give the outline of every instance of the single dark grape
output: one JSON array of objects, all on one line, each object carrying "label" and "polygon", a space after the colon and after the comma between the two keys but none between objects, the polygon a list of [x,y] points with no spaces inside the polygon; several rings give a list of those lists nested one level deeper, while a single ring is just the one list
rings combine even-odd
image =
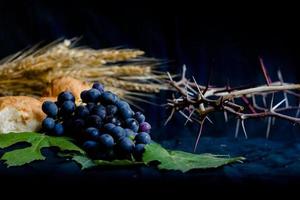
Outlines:
[{"label": "single dark grape", "polygon": [[133,151],[134,145],[133,141],[130,139],[126,137],[123,137],[120,141],[118,145],[120,150],[126,154],[131,153]]},{"label": "single dark grape", "polygon": [[151,142],[151,138],[149,134],[145,132],[140,132],[142,133],[138,133],[135,138],[136,143],[139,144],[149,144]]},{"label": "single dark grape", "polygon": [[60,110],[60,114],[63,116],[68,116],[72,114],[75,110],[75,103],[73,102],[68,100],[68,101],[63,102],[63,104],[61,106]]},{"label": "single dark grape", "polygon": [[96,89],[93,88],[89,90],[86,92],[86,98],[87,102],[97,103],[99,101],[101,93]]},{"label": "single dark grape", "polygon": [[130,109],[130,105],[125,101],[121,100],[118,100],[115,104],[119,109],[124,107],[128,109]]},{"label": "single dark grape", "polygon": [[75,102],[75,98],[73,94],[69,91],[66,91],[62,92],[58,95],[57,100],[58,104],[61,105],[66,101],[70,101]]},{"label": "single dark grape", "polygon": [[98,140],[100,144],[100,146],[104,148],[105,149],[111,149],[114,145],[114,140],[112,136],[108,134],[104,134],[100,136]]},{"label": "single dark grape", "polygon": [[107,123],[103,126],[104,130],[105,131],[107,132],[110,133],[112,129],[116,127],[116,125],[112,123]]},{"label": "single dark grape", "polygon": [[82,102],[87,103],[88,103],[87,96],[87,94],[88,90],[85,90],[80,93],[80,97],[82,101]]},{"label": "single dark grape", "polygon": [[97,82],[95,82],[92,87],[92,88],[96,89],[101,93],[105,92],[104,91],[104,87],[101,83]]},{"label": "single dark grape", "polygon": [[139,129],[139,125],[138,121],[133,118],[129,118],[125,120],[126,127],[132,130],[134,131],[132,132],[137,132]]},{"label": "single dark grape", "polygon": [[89,140],[88,140],[84,142],[83,145],[83,149],[87,151],[89,153],[96,153],[99,149],[99,143],[95,141]]},{"label": "single dark grape", "polygon": [[136,144],[133,150],[133,155],[135,159],[139,161],[142,160],[143,153],[145,152],[145,144]]},{"label": "single dark grape", "polygon": [[125,120],[129,118],[132,118],[133,116],[133,112],[129,107],[129,109],[125,107],[121,107],[119,110],[119,112],[122,118]]},{"label": "single dark grape", "polygon": [[117,126],[113,128],[110,133],[112,137],[116,140],[118,140],[123,137],[125,136],[125,132],[123,128],[119,126]]},{"label": "single dark grape", "polygon": [[100,98],[100,102],[107,105],[110,104],[114,104],[118,101],[118,97],[114,94],[112,92],[106,91],[102,93]]},{"label": "single dark grape", "polygon": [[54,128],[55,124],[55,120],[52,118],[48,117],[44,119],[42,123],[42,126],[43,130],[47,131],[48,132],[52,130]]},{"label": "single dark grape", "polygon": [[107,117],[106,120],[107,123],[111,123],[117,126],[121,126],[121,124],[122,124],[120,120],[119,120],[115,117],[109,116],[111,117]]},{"label": "single dark grape", "polygon": [[134,116],[134,117],[139,123],[143,123],[145,120],[145,116],[140,112],[136,112]]},{"label": "single dark grape", "polygon": [[49,117],[53,117],[53,118],[57,116],[58,112],[58,108],[56,104],[50,101],[45,101],[42,105],[42,109],[44,113],[48,115]]},{"label": "single dark grape", "polygon": [[140,124],[139,127],[139,131],[141,132],[145,132],[149,133],[151,129],[151,125],[147,122],[144,122]]},{"label": "single dark grape", "polygon": [[78,106],[75,110],[75,116],[78,118],[83,118],[83,119],[87,117],[88,115],[89,117],[89,113],[90,113],[87,107],[85,106],[82,105]]},{"label": "single dark grape", "polygon": [[92,103],[88,103],[87,102],[86,107],[89,111],[91,113],[93,109],[96,105],[97,104]]},{"label": "single dark grape", "polygon": [[93,109],[91,113],[98,116],[102,119],[104,119],[106,115],[106,108],[102,105],[96,105]]},{"label": "single dark grape", "polygon": [[130,129],[127,128],[123,130],[125,130],[125,136],[129,138],[134,139],[137,134],[138,133],[134,132]]},{"label": "single dark grape", "polygon": [[106,112],[107,116],[112,116],[116,114],[118,110],[117,106],[113,105],[107,105],[106,108]]},{"label": "single dark grape", "polygon": [[100,134],[99,130],[98,129],[93,127],[88,127],[90,128],[86,128],[84,132],[86,134],[87,138],[91,139],[92,140],[97,140],[99,138]]},{"label": "single dark grape", "polygon": [[86,125],[90,127],[94,127],[98,129],[100,129],[102,124],[102,120],[99,116],[95,115],[91,115],[87,117],[86,121]]},{"label": "single dark grape", "polygon": [[60,136],[64,134],[64,128],[62,124],[60,123],[56,123],[53,129],[52,130],[53,134],[57,136]]},{"label": "single dark grape", "polygon": [[[79,118],[80,119],[76,119],[66,120],[63,122],[68,121],[70,121],[67,126],[69,127],[66,130],[69,134],[74,135],[79,135],[84,130],[85,126],[85,124],[86,124],[84,120]],[[64,126],[65,128],[67,127],[65,126]]]}]

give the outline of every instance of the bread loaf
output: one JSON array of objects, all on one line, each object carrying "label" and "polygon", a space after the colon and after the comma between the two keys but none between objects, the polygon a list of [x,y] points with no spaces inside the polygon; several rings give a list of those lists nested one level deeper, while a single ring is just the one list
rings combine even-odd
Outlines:
[{"label": "bread loaf", "polygon": [[0,134],[3,134],[11,132],[19,132],[34,131],[38,131],[41,127],[41,123],[45,116],[41,108],[42,101],[36,99],[32,97],[22,96],[8,96],[4,97],[0,97]]}]

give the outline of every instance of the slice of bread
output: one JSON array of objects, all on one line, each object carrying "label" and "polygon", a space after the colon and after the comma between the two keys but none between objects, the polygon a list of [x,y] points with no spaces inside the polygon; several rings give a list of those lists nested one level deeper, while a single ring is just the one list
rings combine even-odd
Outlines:
[{"label": "slice of bread", "polygon": [[17,132],[36,131],[40,130],[42,120],[46,117],[41,108],[42,101],[36,99],[31,97],[23,96],[7,96],[5,97],[0,97],[0,134],[3,134],[11,132]]},{"label": "slice of bread", "polygon": [[32,97],[24,96],[10,96],[0,97],[0,134],[6,134],[4,133],[14,132],[39,131],[41,128],[41,124],[43,120],[46,116],[43,112],[41,108],[44,101],[56,101],[56,98],[60,92],[67,91],[72,92],[76,99],[76,103],[80,103],[80,95],[81,91],[85,90],[90,88],[90,84],[70,77],[60,77],[62,78],[55,79],[47,90],[44,97],[37,99]]}]

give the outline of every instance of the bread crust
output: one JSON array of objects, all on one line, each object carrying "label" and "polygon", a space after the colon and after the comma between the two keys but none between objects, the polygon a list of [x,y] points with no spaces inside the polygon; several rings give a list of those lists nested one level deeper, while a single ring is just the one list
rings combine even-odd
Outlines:
[{"label": "bread crust", "polygon": [[59,77],[61,78],[54,79],[51,83],[50,87],[45,91],[45,96],[55,97],[59,95],[59,93],[63,92],[64,91],[69,91],[75,96],[76,100],[76,101],[80,100],[80,94],[83,90],[87,90],[91,88],[90,84],[87,83],[77,79],[70,77]]},{"label": "bread crust", "polygon": [[80,103],[80,93],[84,90],[90,89],[90,84],[81,81],[70,77],[62,77],[52,81],[51,85],[46,92],[46,96],[38,99],[32,97],[26,96],[10,96],[0,97],[0,133],[16,132],[33,131],[39,131],[43,120],[46,116],[42,110],[42,103],[45,101],[50,101],[55,102],[57,97],[60,93],[64,91],[68,91],[72,92],[76,99],[76,103]]},{"label": "bread crust", "polygon": [[32,97],[24,96],[6,96],[4,97],[0,97],[0,110],[1,110],[6,107],[13,107],[20,111],[25,112],[23,113],[28,113],[28,117],[24,116],[24,120],[28,120],[29,118],[33,118],[37,120],[41,121],[46,117],[41,108],[42,104],[42,102],[41,101]]},{"label": "bread crust", "polygon": [[39,100],[32,97],[24,96],[6,96],[4,97],[0,97],[0,116],[1,118],[0,133],[16,132],[33,131],[38,131],[41,127],[41,122],[46,116],[41,109],[42,105],[42,101]]}]

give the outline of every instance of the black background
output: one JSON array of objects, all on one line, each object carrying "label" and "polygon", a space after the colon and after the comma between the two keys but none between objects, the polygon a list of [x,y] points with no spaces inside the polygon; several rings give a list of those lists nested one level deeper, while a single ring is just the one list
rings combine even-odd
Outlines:
[{"label": "black background", "polygon": [[[110,2],[114,5],[107,5],[102,2],[97,3],[87,1],[75,2],[67,2],[59,1],[43,3],[42,1],[24,1],[20,2],[5,2],[0,4],[0,57],[4,57],[25,48],[36,44],[42,40],[45,44],[61,37],[65,38],[82,37],[80,44],[96,48],[102,48],[120,46],[144,50],[148,56],[170,61],[161,68],[175,73],[180,71],[183,64],[187,65],[189,75],[193,75],[202,83],[206,83],[208,71],[212,68],[212,84],[222,86],[229,80],[230,84],[234,86],[242,84],[263,84],[264,80],[259,67],[258,57],[263,58],[272,78],[277,79],[276,70],[280,68],[286,81],[296,82],[300,80],[299,65],[300,32],[298,28],[299,24],[299,16],[292,6],[288,8],[280,5],[274,10],[271,3],[261,8],[261,4],[236,6],[228,4],[228,8],[218,4],[208,6],[185,3],[171,3],[165,6],[157,2],[128,4],[124,2]],[[177,116],[170,125],[162,128],[162,122],[166,117],[166,113],[152,106],[143,105],[150,121],[156,131],[152,137],[172,147],[173,143],[182,143],[187,140],[180,148],[190,151],[197,129],[193,126],[183,127],[183,120]],[[232,137],[233,123],[226,126],[222,123],[216,123],[216,127],[208,127],[205,135],[221,136],[227,134]],[[293,128],[283,137],[294,137],[300,128]],[[282,126],[272,131],[278,136],[282,130]],[[160,104],[167,95],[163,94],[156,101]],[[263,137],[264,132],[256,131],[257,137]],[[26,168],[17,173],[25,173],[30,170]],[[148,172],[147,178],[152,176],[154,172]],[[259,130],[255,124],[250,129]],[[131,172],[124,172],[120,177],[125,176]],[[14,172],[10,171],[8,177]],[[173,178],[178,176],[172,174]]]}]

